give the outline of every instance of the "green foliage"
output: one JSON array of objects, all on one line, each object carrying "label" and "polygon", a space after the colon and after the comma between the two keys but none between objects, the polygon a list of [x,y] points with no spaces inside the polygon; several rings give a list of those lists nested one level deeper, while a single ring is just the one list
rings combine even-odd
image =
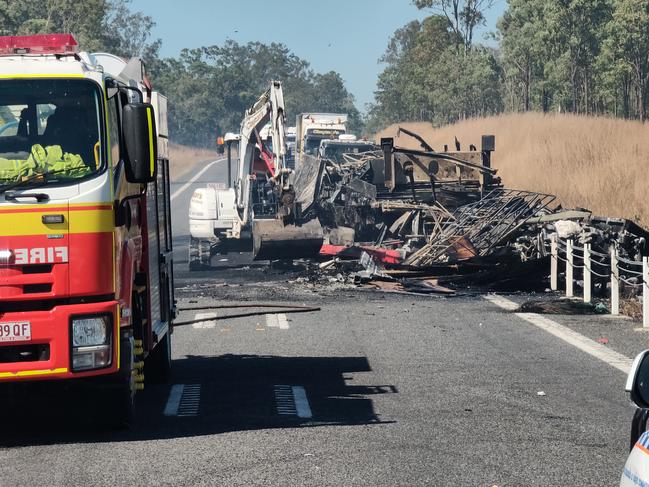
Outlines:
[{"label": "green foliage", "polygon": [[139,12],[132,12],[129,7],[130,0],[0,0],[0,35],[22,35],[61,32],[73,33],[85,51],[106,51],[126,57],[140,56],[147,60],[155,60],[161,41],[148,42],[154,22],[151,18]]},{"label": "green foliage", "polygon": [[466,49],[472,48],[474,35],[476,28],[485,24],[485,19],[484,12],[494,6],[495,0],[412,0],[412,3],[420,9],[430,9],[437,14],[446,18],[450,28],[455,34],[458,41],[463,43]]},{"label": "green foliage", "polygon": [[500,70],[493,51],[478,45],[466,50],[461,38],[445,16],[433,15],[421,22],[413,22],[395,32],[381,61],[387,64],[386,68],[379,76],[374,104],[370,107],[368,127],[374,130],[391,123],[404,120],[421,121],[430,121],[436,124],[443,124],[470,117],[498,113],[502,108],[500,89]]},{"label": "green foliage", "polygon": [[431,10],[435,14],[421,22],[413,22],[396,31],[380,61],[387,65],[378,80],[378,87],[367,125],[374,129],[399,120],[423,120],[439,124],[472,116],[507,111],[553,111],[589,114],[608,114],[643,120],[647,118],[649,71],[649,0],[508,0],[508,7],[497,24],[499,48],[492,50],[472,42],[475,27],[484,24],[484,11],[494,3],[487,0],[410,0],[419,8]]},{"label": "green foliage", "polygon": [[215,137],[228,131],[237,132],[244,112],[269,85],[270,80],[279,80],[283,82],[288,123],[293,125],[293,118],[299,113],[308,111],[341,112],[349,114],[352,129],[360,130],[361,126],[360,114],[355,107],[352,95],[348,92],[340,75],[334,72],[319,74],[314,73],[307,62],[297,57],[285,45],[273,43],[269,45],[253,42],[243,45],[231,40],[224,45],[192,50],[184,50],[178,58],[162,60],[156,64],[153,74],[156,84],[174,102],[170,104],[170,131],[177,142],[197,146],[213,146]]},{"label": "green foliage", "polygon": [[646,120],[647,114],[647,86],[649,75],[649,0],[615,0],[613,4],[613,13],[606,30],[607,37],[604,41],[599,66],[602,72],[602,77],[610,92],[609,96],[617,103],[621,99],[623,115],[628,117],[632,114],[642,120]]},{"label": "green foliage", "polygon": [[140,12],[131,11],[129,5],[132,0],[110,0],[108,9],[103,19],[104,31],[106,32],[104,40],[105,51],[127,58],[138,56],[150,64],[156,63],[161,44],[161,40],[150,41],[151,31],[155,25],[152,18]]},{"label": "green foliage", "polygon": [[104,45],[104,37],[97,34],[102,32],[103,21],[109,10],[109,2],[105,0],[85,0],[81,2],[77,0],[0,0],[0,35],[19,35],[58,32],[73,32],[81,44],[91,51],[101,49]]},{"label": "green foliage", "polygon": [[505,75],[504,90],[507,110],[554,110],[588,114],[599,113],[646,119],[646,89],[649,64],[649,0],[510,0],[508,9],[498,25],[501,37],[502,64]]}]

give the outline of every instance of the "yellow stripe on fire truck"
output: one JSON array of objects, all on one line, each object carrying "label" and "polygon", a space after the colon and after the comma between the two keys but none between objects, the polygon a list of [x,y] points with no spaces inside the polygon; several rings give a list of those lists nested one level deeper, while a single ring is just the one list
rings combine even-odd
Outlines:
[{"label": "yellow stripe on fire truck", "polygon": [[[0,208],[0,218],[2,222],[0,229],[0,237],[37,235],[91,233],[113,232],[114,228],[114,214],[111,205],[102,205],[100,209],[85,209],[70,207],[69,212],[65,209],[58,210],[40,206],[40,211],[28,211],[16,209],[18,211],[6,211]],[[68,218],[62,223],[43,223],[43,215],[65,214]],[[96,207],[100,205],[87,205],[83,207]]]}]

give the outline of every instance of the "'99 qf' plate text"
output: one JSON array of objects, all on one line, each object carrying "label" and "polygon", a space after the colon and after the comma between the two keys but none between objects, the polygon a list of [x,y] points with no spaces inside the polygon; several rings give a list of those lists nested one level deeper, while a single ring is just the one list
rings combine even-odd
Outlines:
[{"label": "'99 qf' plate text", "polygon": [[31,326],[29,322],[11,322],[9,323],[0,323],[0,342],[29,341],[31,338]]}]

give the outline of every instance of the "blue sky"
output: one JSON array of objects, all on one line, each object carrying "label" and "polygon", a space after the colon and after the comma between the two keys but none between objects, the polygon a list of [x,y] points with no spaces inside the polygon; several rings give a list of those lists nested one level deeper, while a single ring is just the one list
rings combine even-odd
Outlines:
[{"label": "blue sky", "polygon": [[[413,19],[423,19],[428,13],[416,9],[408,0],[254,0],[132,0],[132,9],[144,11],[156,21],[154,36],[163,40],[162,56],[176,56],[181,49],[220,44],[229,38],[241,43],[251,41],[280,42],[286,45],[298,56],[309,61],[317,72],[338,71],[344,79],[348,88],[354,95],[359,109],[364,112],[365,104],[372,101],[378,75],[383,68],[377,61],[384,51],[391,36],[395,30]],[[496,5],[489,14],[486,32],[494,30],[497,19],[506,7],[506,0],[496,0]]]}]

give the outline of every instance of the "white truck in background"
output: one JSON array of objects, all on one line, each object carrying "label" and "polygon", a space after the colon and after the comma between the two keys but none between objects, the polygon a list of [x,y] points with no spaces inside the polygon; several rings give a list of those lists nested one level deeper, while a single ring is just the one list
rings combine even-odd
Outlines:
[{"label": "white truck in background", "polygon": [[295,157],[297,166],[303,155],[308,155],[317,156],[321,141],[328,139],[338,139],[340,135],[347,133],[347,128],[348,114],[322,113],[302,113],[297,116],[296,123],[296,144]]}]

